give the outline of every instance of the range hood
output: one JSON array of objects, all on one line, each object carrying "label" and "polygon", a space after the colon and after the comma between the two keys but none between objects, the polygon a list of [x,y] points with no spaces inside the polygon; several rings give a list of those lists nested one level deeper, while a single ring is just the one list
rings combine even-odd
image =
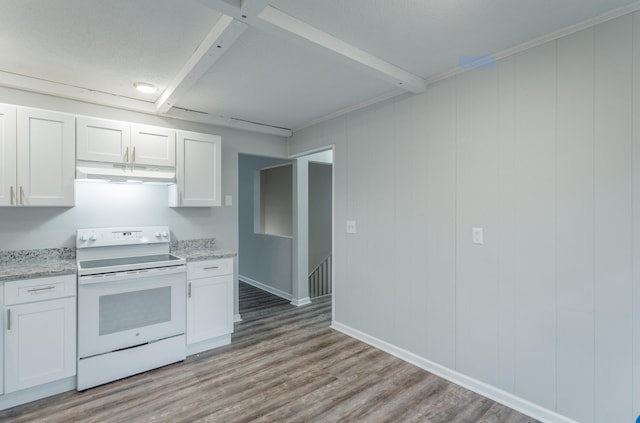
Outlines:
[{"label": "range hood", "polygon": [[119,182],[143,182],[172,183],[176,183],[176,172],[174,167],[150,166],[134,164],[118,164],[84,161],[76,161],[76,179],[81,180],[101,180]]}]

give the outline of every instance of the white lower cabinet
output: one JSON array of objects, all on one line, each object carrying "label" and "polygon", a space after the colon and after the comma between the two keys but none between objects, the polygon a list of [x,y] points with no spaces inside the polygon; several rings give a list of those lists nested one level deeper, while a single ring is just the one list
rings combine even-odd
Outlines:
[{"label": "white lower cabinet", "polygon": [[[4,331],[0,331],[0,399],[4,391],[4,350],[2,347],[4,344]],[[4,294],[3,289],[0,289],[0,310],[4,310]],[[0,324],[4,329],[4,313],[0,313]]]},{"label": "white lower cabinet", "polygon": [[220,259],[195,262],[187,264],[187,326],[186,330],[187,348],[187,353],[191,354],[230,343],[230,335],[233,331],[233,259]]},{"label": "white lower cabinet", "polygon": [[6,394],[73,376],[76,372],[76,300],[75,295],[76,275],[44,278],[6,282],[4,286],[4,393]]}]

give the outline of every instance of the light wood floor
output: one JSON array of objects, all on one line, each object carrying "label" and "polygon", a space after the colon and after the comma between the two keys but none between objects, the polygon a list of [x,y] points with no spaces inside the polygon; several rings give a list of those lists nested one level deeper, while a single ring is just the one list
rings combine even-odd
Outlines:
[{"label": "light wood floor", "polygon": [[536,422],[512,410],[455,385],[329,328],[331,313],[330,298],[319,299],[310,305],[298,308],[279,298],[242,283],[240,287],[242,323],[237,323],[232,345],[190,357],[186,361],[81,392],[66,393],[0,412],[1,422],[262,422]]}]

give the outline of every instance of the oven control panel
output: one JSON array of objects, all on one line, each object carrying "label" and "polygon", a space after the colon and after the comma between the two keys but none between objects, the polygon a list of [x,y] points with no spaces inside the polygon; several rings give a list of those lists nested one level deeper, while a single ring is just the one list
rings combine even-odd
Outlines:
[{"label": "oven control panel", "polygon": [[142,238],[142,231],[114,231],[116,232],[112,232],[112,240],[137,240],[141,238]]},{"label": "oven control panel", "polygon": [[168,227],[164,226],[155,226],[151,227],[129,227],[79,229],[77,232],[76,243],[76,248],[119,246],[147,244],[161,244],[170,242],[170,232]]}]

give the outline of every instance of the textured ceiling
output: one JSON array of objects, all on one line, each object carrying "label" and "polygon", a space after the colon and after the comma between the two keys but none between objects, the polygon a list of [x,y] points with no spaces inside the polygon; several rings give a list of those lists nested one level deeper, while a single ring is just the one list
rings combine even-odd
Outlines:
[{"label": "textured ceiling", "polygon": [[357,70],[328,54],[310,49],[289,40],[266,34],[254,29],[249,29],[194,87],[182,97],[176,106],[231,115],[236,118],[288,128],[330,113],[334,111],[385,93],[392,89],[388,84]]},{"label": "textured ceiling", "polygon": [[[310,123],[408,90],[414,93],[424,89],[424,80],[456,68],[460,56],[490,55],[622,7],[627,11],[638,9],[630,0],[204,0],[1,0],[0,5],[0,85],[142,111],[284,135],[291,133],[278,128],[301,128]],[[160,90],[154,94],[140,94],[132,88],[135,81],[153,82]]]},{"label": "textured ceiling", "polygon": [[125,96],[155,100],[134,90],[133,81],[145,81],[156,84],[161,91],[174,77],[220,16],[218,12],[195,3],[189,3],[189,7],[184,7],[184,2],[172,0],[1,0],[0,5],[0,70],[4,71]]}]

